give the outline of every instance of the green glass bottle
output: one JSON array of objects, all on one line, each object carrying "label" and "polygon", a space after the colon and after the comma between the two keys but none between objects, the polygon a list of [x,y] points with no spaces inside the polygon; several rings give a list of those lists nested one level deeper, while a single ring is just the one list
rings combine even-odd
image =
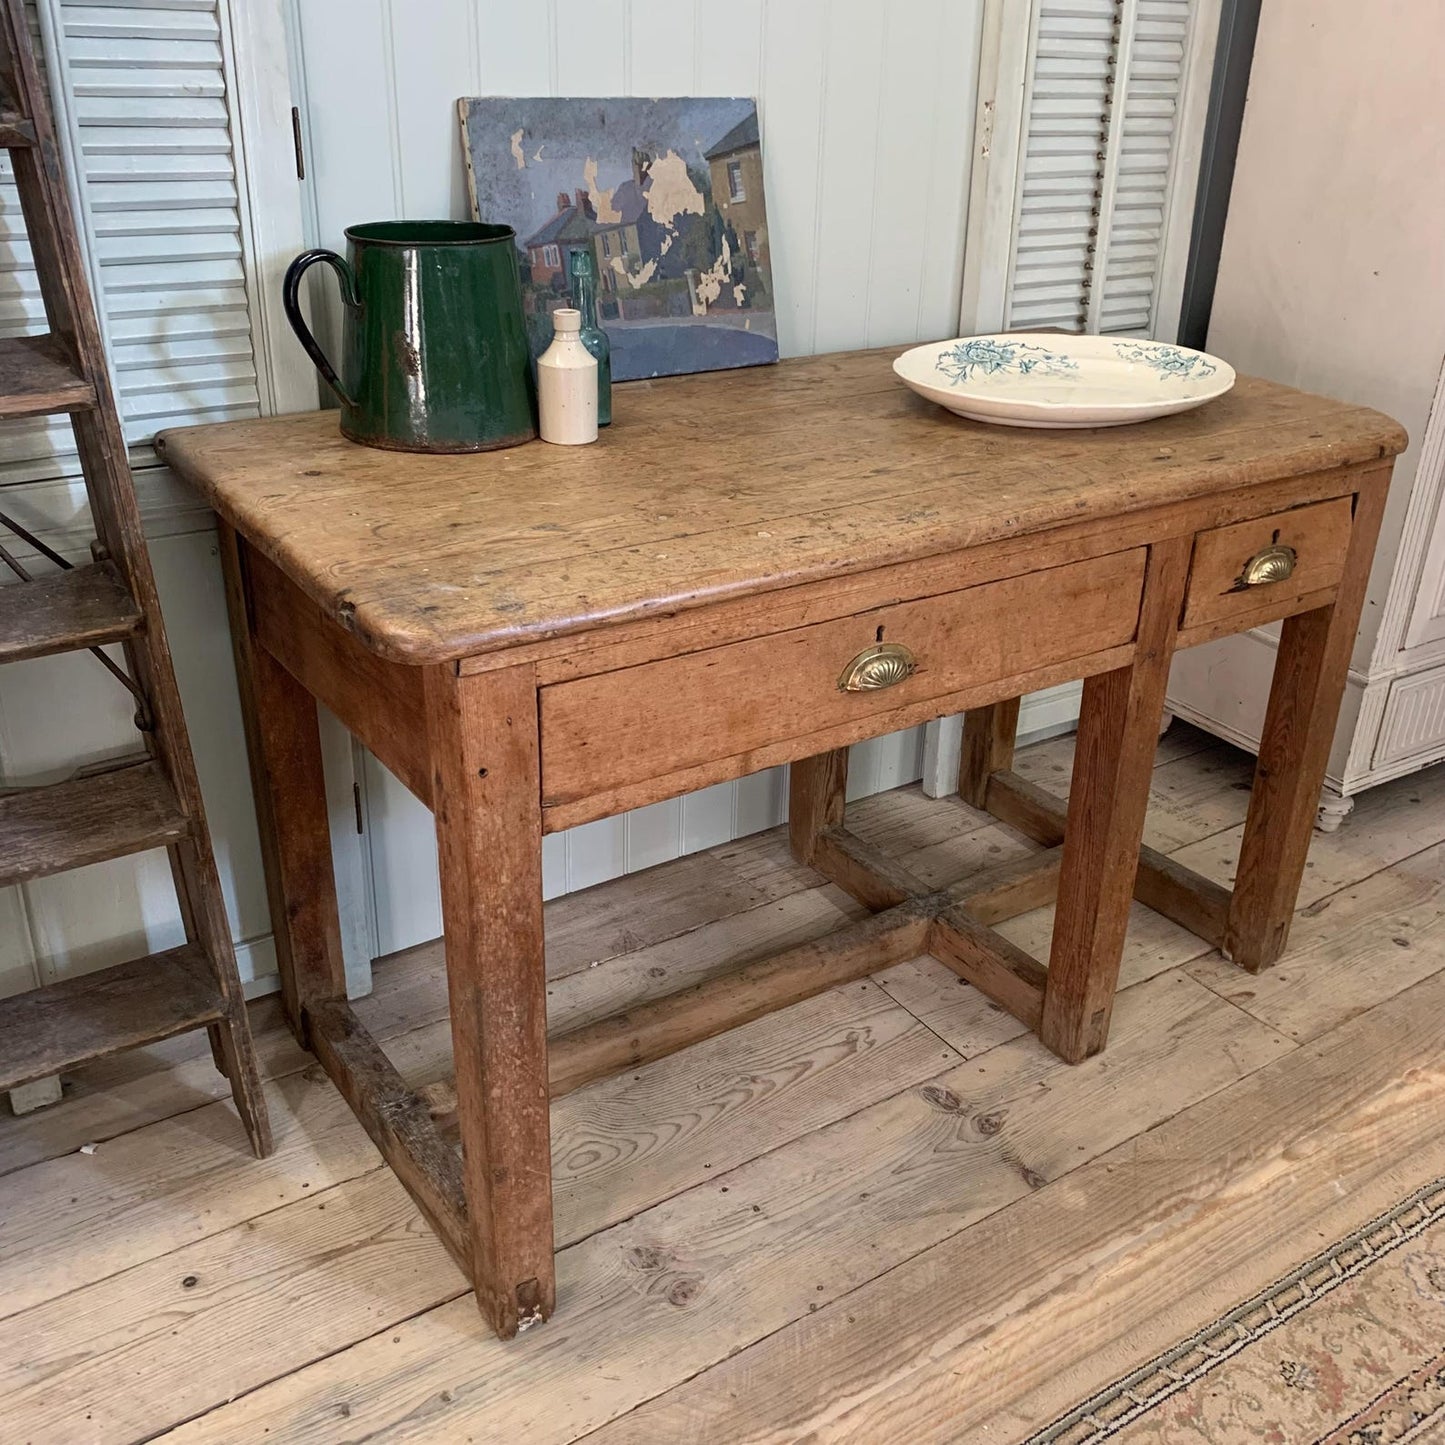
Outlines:
[{"label": "green glass bottle", "polygon": [[605,331],[599,324],[597,309],[597,271],[591,250],[577,250],[572,253],[570,267],[573,304],[582,316],[581,338],[583,345],[598,362],[598,425],[605,426],[611,422],[611,389],[610,344]]}]

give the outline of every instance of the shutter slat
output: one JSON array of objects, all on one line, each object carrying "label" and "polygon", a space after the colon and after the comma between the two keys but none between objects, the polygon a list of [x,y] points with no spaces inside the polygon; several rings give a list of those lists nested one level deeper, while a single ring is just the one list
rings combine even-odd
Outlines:
[{"label": "shutter slat", "polygon": [[87,157],[87,180],[102,187],[111,184],[134,184],[223,181],[234,183],[235,177],[228,136],[224,144],[213,149],[195,146],[196,135],[187,135],[187,141],[193,143],[184,149],[174,145],[170,151],[157,148],[158,138],[154,132],[146,132],[146,150],[93,149]]},{"label": "shutter slat", "polygon": [[[224,178],[188,180],[168,180],[159,184],[151,182],[92,182],[89,187],[90,206],[97,231],[113,224],[133,229],[148,218],[156,225],[174,226],[178,219],[173,216],[156,216],[163,211],[215,209],[230,217],[228,224],[234,226],[238,196],[234,179]],[[111,212],[120,214],[112,219]]]},{"label": "shutter slat", "polygon": [[65,4],[63,10],[66,39],[87,38],[175,41],[219,41],[220,27],[215,4],[210,0],[199,0],[196,4],[163,8],[138,5],[93,5]]},{"label": "shutter slat", "polygon": [[193,364],[210,364],[221,358],[245,359],[249,365],[252,354],[248,331],[234,331],[227,335],[217,335],[209,327],[191,340],[184,340],[170,334],[163,342],[150,338],[134,344],[115,344],[113,364],[118,373],[131,372],[163,366],[185,366]]},{"label": "shutter slat", "polygon": [[220,60],[219,39],[190,40],[169,38],[161,45],[146,39],[131,37],[89,37],[71,32],[67,52],[71,64],[92,68],[144,69],[157,72],[172,72],[176,70],[216,66]]},{"label": "shutter slat", "polygon": [[[139,95],[133,94],[134,82],[121,94],[98,80],[81,80],[82,71],[76,78],[76,115],[81,127],[163,127],[168,130],[181,127],[213,129],[225,137],[229,150],[228,117],[222,90],[197,94],[179,89]],[[87,144],[90,138],[82,135],[82,143]],[[98,78],[106,72],[90,72]]]},{"label": "shutter slat", "polygon": [[178,310],[167,314],[163,340],[156,340],[155,312],[148,312],[142,315],[112,315],[110,328],[116,354],[116,365],[120,367],[122,353],[133,348],[144,348],[158,362],[168,354],[167,346],[184,347],[193,341],[214,340],[218,349],[223,350],[230,337],[244,338],[249,346],[250,329],[248,317],[232,308],[198,309],[188,312]]}]

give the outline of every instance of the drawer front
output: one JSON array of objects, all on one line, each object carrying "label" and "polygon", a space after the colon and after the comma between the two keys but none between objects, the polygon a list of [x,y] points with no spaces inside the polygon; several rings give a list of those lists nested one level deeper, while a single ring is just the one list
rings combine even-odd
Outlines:
[{"label": "drawer front", "polygon": [[1128,644],[1136,634],[1145,556],[1141,548],[924,599],[879,607],[853,616],[546,687],[540,693],[544,806],[556,806],[861,720],[878,719],[877,733],[887,731],[887,714],[961,691]]},{"label": "drawer front", "polygon": [[1351,498],[1343,497],[1266,517],[1202,532],[1196,538],[1182,623],[1183,630],[1240,616],[1257,618],[1260,609],[1279,602],[1279,615],[1284,617],[1299,598],[1338,586],[1352,523]]}]

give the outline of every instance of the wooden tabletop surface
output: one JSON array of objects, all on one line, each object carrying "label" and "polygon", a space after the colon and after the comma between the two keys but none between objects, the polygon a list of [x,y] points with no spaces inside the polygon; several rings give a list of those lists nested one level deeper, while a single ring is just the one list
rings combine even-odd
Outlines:
[{"label": "wooden tabletop surface", "polygon": [[1134,426],[1085,432],[1011,429],[968,422],[914,396],[892,375],[890,349],[795,359],[766,367],[618,386],[612,423],[596,445],[568,448],[541,443],[470,456],[418,455],[367,448],[342,439],[332,411],[167,431],[157,442],[162,454],[236,529],[373,650],[396,661],[422,664],[939,553],[1017,535],[1391,455],[1406,444],[1400,425],[1380,413],[1243,376],[1231,393],[1195,411]]}]

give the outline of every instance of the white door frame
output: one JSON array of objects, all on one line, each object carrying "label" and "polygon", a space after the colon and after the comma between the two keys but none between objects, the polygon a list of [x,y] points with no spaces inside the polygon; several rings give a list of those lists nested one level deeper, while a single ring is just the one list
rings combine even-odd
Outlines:
[{"label": "white door frame", "polygon": [[[228,95],[245,246],[244,259],[254,353],[263,413],[280,414],[316,410],[320,398],[314,369],[292,335],[281,304],[282,277],[291,260],[306,247],[304,183],[298,178],[293,126],[287,16],[283,0],[220,0],[227,71],[233,80]],[[375,932],[365,846],[358,824],[362,816],[359,776],[350,735],[323,707],[319,715],[348,993],[354,998],[370,991]]]}]

